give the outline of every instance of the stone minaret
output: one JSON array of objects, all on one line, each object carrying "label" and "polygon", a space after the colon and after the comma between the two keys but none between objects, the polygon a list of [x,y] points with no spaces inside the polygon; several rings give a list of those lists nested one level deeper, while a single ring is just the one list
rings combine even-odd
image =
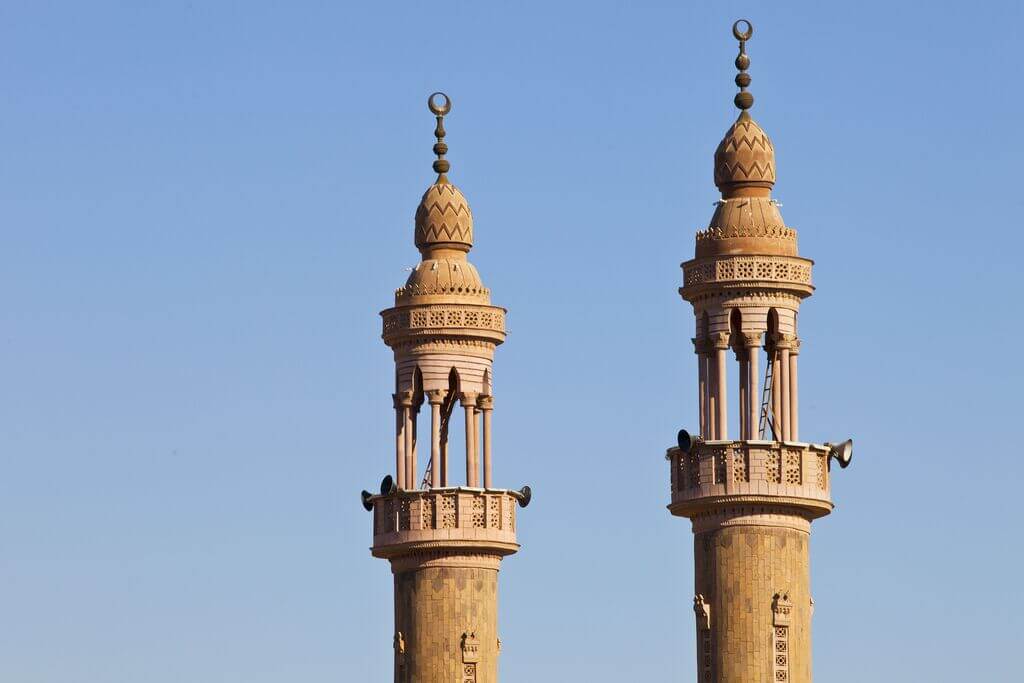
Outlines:
[{"label": "stone minaret", "polygon": [[[427,102],[437,119],[434,169],[439,177],[423,196],[415,214],[415,244],[423,257],[403,287],[395,291],[395,306],[383,311],[383,340],[392,348],[396,365],[394,403],[396,416],[395,474],[385,478],[379,495],[363,494],[364,506],[373,511],[373,556],[390,560],[394,581],[394,680],[398,683],[496,683],[500,645],[497,620],[497,575],[502,557],[516,552],[516,506],[529,503],[529,487],[517,491],[495,488],[491,479],[492,363],[495,348],[505,340],[505,309],[491,305],[489,292],[467,255],[474,239],[472,216],[464,195],[448,180],[444,120],[452,105],[446,94],[434,93]],[[449,423],[458,403],[464,413],[465,443],[450,444]],[[455,485],[460,463],[451,456],[465,461],[465,485]],[[425,428],[418,428],[423,407]]]},{"label": "stone minaret", "polygon": [[[672,515],[690,518],[694,535],[696,640],[699,683],[810,682],[813,602],[809,582],[809,542],[811,521],[831,512],[830,463],[833,457],[844,467],[850,460],[852,441],[834,447],[800,441],[797,360],[801,345],[797,325],[800,303],[812,293],[812,261],[798,256],[796,231],[786,226],[771,192],[777,175],[772,141],[748,112],[753,103],[745,42],[753,35],[750,23],[741,19],[732,28],[739,45],[736,105],[741,112],[714,153],[714,180],[722,194],[707,229],[697,232],[695,258],[684,263],[682,297],[692,304],[696,320],[695,348],[698,362],[700,436],[680,432],[679,447],[670,449]],[[734,394],[729,391],[729,374],[737,379]],[[730,420],[739,433],[730,439]],[[736,371],[727,371],[733,357]]]}]

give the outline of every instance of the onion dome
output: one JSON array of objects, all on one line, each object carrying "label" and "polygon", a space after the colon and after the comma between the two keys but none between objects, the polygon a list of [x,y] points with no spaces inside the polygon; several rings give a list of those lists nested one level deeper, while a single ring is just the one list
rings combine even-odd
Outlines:
[{"label": "onion dome", "polygon": [[415,244],[424,255],[435,249],[448,248],[468,252],[472,246],[473,228],[472,215],[468,203],[460,190],[442,175],[424,194],[416,211],[415,220]]},{"label": "onion dome", "polygon": [[735,61],[738,72],[735,81],[740,90],[733,100],[741,112],[716,149],[714,156],[714,181],[722,195],[707,229],[697,233],[696,257],[730,254],[756,254],[793,256],[797,254],[796,231],[786,227],[776,201],[769,196],[776,179],[774,149],[769,137],[749,113],[755,99],[747,89],[752,80],[747,71],[751,61],[746,52],[746,42],[752,36],[753,28],[747,20],[738,20],[733,27],[733,34],[739,42],[739,54]]}]

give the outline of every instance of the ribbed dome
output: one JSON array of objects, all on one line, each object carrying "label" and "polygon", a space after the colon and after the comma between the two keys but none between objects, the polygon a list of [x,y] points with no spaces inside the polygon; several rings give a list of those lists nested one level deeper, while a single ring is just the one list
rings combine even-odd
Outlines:
[{"label": "ribbed dome", "polygon": [[761,188],[770,189],[774,184],[776,177],[774,151],[771,141],[766,133],[753,119],[747,111],[743,111],[720,143],[714,155],[714,182],[724,196],[729,197],[743,188]]},{"label": "ribbed dome", "polygon": [[423,297],[445,296],[445,301],[455,302],[485,304],[489,303],[489,290],[485,288],[476,267],[459,253],[456,258],[432,259],[425,259],[417,265],[411,273],[404,287],[396,291],[396,305],[420,302]]},{"label": "ribbed dome", "polygon": [[450,248],[468,252],[472,246],[473,230],[472,215],[467,201],[459,189],[445,179],[439,181],[427,189],[422,198],[415,215],[415,244],[423,253],[436,248]]}]

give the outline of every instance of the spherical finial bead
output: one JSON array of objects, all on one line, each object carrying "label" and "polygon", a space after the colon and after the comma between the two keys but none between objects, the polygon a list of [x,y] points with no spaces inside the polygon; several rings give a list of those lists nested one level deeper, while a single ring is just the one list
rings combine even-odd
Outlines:
[{"label": "spherical finial bead", "polygon": [[753,105],[754,99],[753,95],[748,92],[741,92],[736,94],[734,101],[736,107],[742,110],[747,110]]},{"label": "spherical finial bead", "polygon": [[740,70],[746,70],[750,65],[750,59],[748,55],[744,53],[742,53],[736,57],[735,64],[736,68]]},{"label": "spherical finial bead", "polygon": [[442,142],[437,142],[433,147],[433,152],[437,155],[445,155],[448,151],[448,147],[446,143]]},{"label": "spherical finial bead", "polygon": [[751,78],[749,74],[745,73],[739,73],[735,78],[736,85],[742,88],[745,88],[749,86],[751,82]]},{"label": "spherical finial bead", "polygon": [[434,171],[440,174],[446,174],[450,169],[450,165],[448,161],[443,159],[439,159],[434,161],[432,167]]}]

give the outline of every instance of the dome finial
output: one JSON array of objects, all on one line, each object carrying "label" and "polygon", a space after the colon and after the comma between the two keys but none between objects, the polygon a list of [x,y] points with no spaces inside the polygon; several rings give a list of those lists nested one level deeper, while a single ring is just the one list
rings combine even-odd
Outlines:
[{"label": "dome finial", "polygon": [[[450,168],[450,164],[443,156],[449,151],[444,139],[446,133],[443,122],[444,116],[450,112],[452,103],[450,97],[442,92],[434,92],[428,98],[428,108],[436,117],[437,122],[434,133],[437,139],[432,149],[438,158],[433,163],[433,170],[438,173],[437,183],[444,184],[449,183],[446,174]],[[436,101],[438,97],[443,98],[443,104],[439,105]]]},{"label": "dome finial", "polygon": [[[746,72],[750,64],[750,59],[746,52],[746,43],[751,37],[753,33],[753,27],[750,21],[745,19],[740,19],[733,24],[732,33],[739,42],[739,53],[735,61],[735,65],[740,72],[735,76],[735,81],[740,90],[734,99],[735,106],[744,112],[752,107],[755,97],[745,89],[751,84],[751,76]],[[741,25],[745,25],[745,29],[741,31]]]}]

